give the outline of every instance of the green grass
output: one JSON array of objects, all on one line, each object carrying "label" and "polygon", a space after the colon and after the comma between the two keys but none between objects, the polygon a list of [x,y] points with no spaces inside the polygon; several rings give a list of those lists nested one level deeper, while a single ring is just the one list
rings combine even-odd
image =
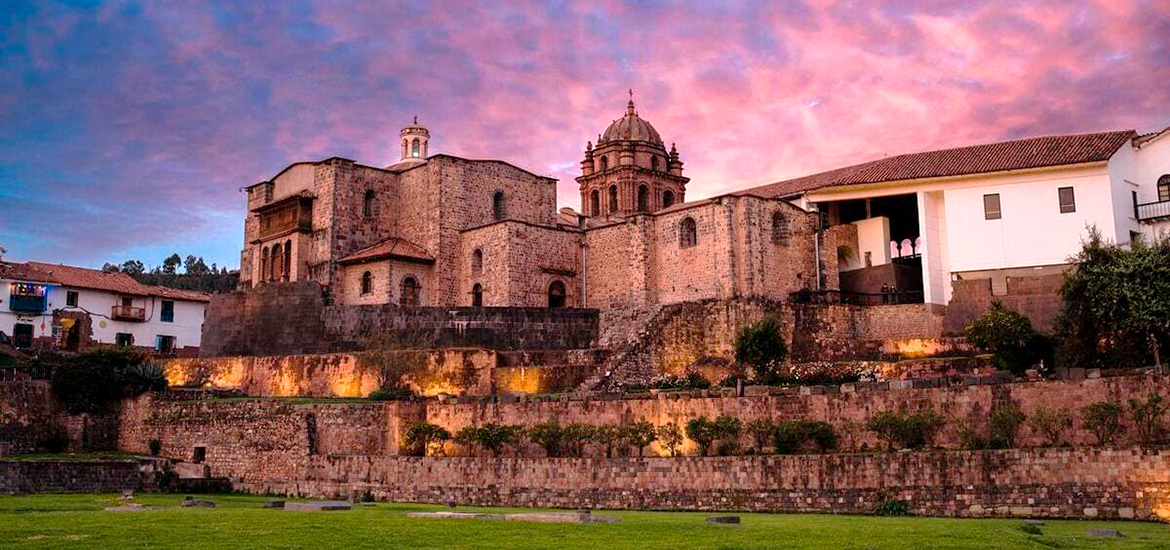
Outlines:
[{"label": "green grass", "polygon": [[[258,508],[265,498],[249,496],[210,496],[219,506],[215,509],[177,508],[181,495],[140,495],[136,501],[166,509],[141,512],[105,512],[103,508],[119,504],[115,495],[35,495],[0,497],[0,548],[29,549],[64,548],[74,549],[265,548],[271,549],[306,548],[382,549],[387,548],[542,548],[663,549],[694,548],[721,549],[808,548],[872,549],[1065,548],[1170,549],[1170,525],[1130,522],[1046,521],[1039,536],[1022,533],[1019,520],[969,520],[926,518],[887,518],[852,516],[744,514],[741,526],[704,524],[705,513],[661,512],[601,512],[623,517],[622,524],[548,524],[478,520],[407,519],[406,512],[441,509],[430,505],[380,504],[344,512],[304,513]],[[1090,539],[1084,535],[1089,528],[1117,528],[1125,535],[1122,539]]]}]

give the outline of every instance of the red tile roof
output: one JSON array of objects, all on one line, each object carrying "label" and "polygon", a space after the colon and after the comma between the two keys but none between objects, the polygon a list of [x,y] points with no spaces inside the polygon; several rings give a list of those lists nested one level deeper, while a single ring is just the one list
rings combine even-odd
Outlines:
[{"label": "red tile roof", "polygon": [[410,261],[417,261],[429,263],[433,263],[436,259],[420,246],[401,238],[390,238],[376,244],[353,253],[340,259],[338,263],[349,264],[384,259],[400,259]]},{"label": "red tile roof", "polygon": [[211,297],[209,293],[142,284],[126,274],[118,272],[111,272],[79,267],[30,261],[23,264],[6,262],[0,262],[0,277],[9,279],[53,283],[68,287],[142,296],[155,296],[180,300],[209,302]]},{"label": "red tile roof", "polygon": [[735,194],[750,194],[773,198],[786,197],[830,186],[865,184],[929,178],[978,174],[1105,161],[1137,134],[1132,130],[1073,135],[1045,136],[950,149],[900,155],[743,190]]}]

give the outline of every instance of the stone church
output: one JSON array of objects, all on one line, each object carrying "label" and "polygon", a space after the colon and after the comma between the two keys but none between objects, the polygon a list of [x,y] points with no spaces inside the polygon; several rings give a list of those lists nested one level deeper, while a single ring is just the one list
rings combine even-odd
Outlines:
[{"label": "stone church", "polygon": [[816,284],[815,215],[785,200],[746,192],[686,203],[687,179],[676,147],[668,149],[656,129],[639,115],[631,98],[623,115],[602,131],[596,144],[587,143],[578,179],[584,213],[557,208],[556,181],[499,160],[479,160],[429,152],[429,131],[415,122],[401,130],[401,162],[387,167],[371,167],[342,158],[292,164],[270,180],[247,187],[248,210],[241,264],[241,285],[252,286],[269,281],[314,281],[328,289],[333,304],[395,304],[406,306],[586,307],[607,310],[700,299],[745,296],[786,297],[790,292]]}]

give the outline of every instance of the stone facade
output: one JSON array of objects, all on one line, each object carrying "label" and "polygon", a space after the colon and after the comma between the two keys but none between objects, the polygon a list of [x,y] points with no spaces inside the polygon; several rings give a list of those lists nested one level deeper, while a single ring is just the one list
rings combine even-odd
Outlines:
[{"label": "stone facade", "polygon": [[67,493],[119,493],[125,490],[142,488],[142,478],[138,460],[63,461],[41,460],[25,461],[0,459],[0,494]]}]

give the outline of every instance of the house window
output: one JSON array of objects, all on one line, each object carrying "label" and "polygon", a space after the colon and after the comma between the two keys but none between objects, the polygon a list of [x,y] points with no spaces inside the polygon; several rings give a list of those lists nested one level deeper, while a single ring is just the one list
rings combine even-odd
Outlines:
[{"label": "house window", "polygon": [[206,459],[206,446],[198,446],[193,448],[192,458],[191,462],[197,464],[204,462]]},{"label": "house window", "polygon": [[600,198],[599,192],[596,189],[591,192],[591,211],[592,215],[597,216],[601,215]]},{"label": "house window", "polygon": [[1142,234],[1139,232],[1130,230],[1129,234],[1131,246],[1138,244],[1142,239]]},{"label": "house window", "polygon": [[67,307],[77,307],[79,302],[79,293],[76,291],[67,291],[66,302]]},{"label": "house window", "polygon": [[648,212],[649,208],[649,190],[647,186],[643,185],[638,187],[637,202],[637,210],[640,212]]},{"label": "house window", "polygon": [[687,217],[680,224],[679,236],[680,242],[680,248],[685,248],[692,247],[697,245],[697,228],[695,220],[693,218]]},{"label": "house window", "polygon": [[482,284],[476,283],[472,289],[472,307],[483,307],[483,293]]},{"label": "house window", "polygon": [[281,280],[285,278],[283,271],[284,264],[283,257],[283,248],[279,243],[273,246],[271,260],[272,264],[270,274],[273,281]]},{"label": "house window", "polygon": [[618,191],[616,186],[609,186],[609,212],[613,213],[618,211]]},{"label": "house window", "polygon": [[788,222],[785,215],[781,212],[777,211],[772,215],[772,243],[786,246],[790,244]]},{"label": "house window", "polygon": [[1170,174],[1160,176],[1157,187],[1158,191],[1158,202],[1163,202],[1170,201]]},{"label": "house window", "polygon": [[156,349],[159,354],[170,354],[174,352],[175,348],[175,336],[159,335],[156,338]]},{"label": "house window", "polygon": [[418,307],[420,304],[420,288],[416,279],[408,276],[403,279],[401,284],[400,305],[404,307]]},{"label": "house window", "polygon": [[473,275],[477,276],[482,273],[483,265],[483,253],[481,249],[475,249],[472,254],[471,263],[471,271]]},{"label": "house window", "polygon": [[1058,196],[1060,213],[1072,213],[1076,212],[1074,189],[1073,187],[1060,187],[1058,190]]},{"label": "house window", "polygon": [[361,275],[360,291],[361,295],[369,295],[372,291],[372,275],[370,271],[366,271]]},{"label": "house window", "polygon": [[506,214],[505,209],[505,196],[503,191],[497,191],[493,196],[493,218],[497,221],[503,220]]},{"label": "house window", "polygon": [[668,190],[663,193],[662,205],[664,209],[665,208],[671,206],[674,202],[674,195],[672,191]]},{"label": "house window", "polygon": [[31,348],[33,344],[34,324],[16,323],[13,330],[13,344],[16,348],[25,349]]},{"label": "house window", "polygon": [[551,308],[561,308],[565,306],[566,302],[566,286],[560,281],[553,281],[550,285],[548,292],[548,306]]},{"label": "house window", "polygon": [[373,218],[374,214],[374,206],[375,192],[372,190],[367,190],[364,195],[363,200],[363,217],[367,219]]},{"label": "house window", "polygon": [[992,220],[1001,219],[1001,213],[1000,194],[985,194],[983,197],[985,220]]},{"label": "house window", "polygon": [[161,322],[174,322],[174,301],[168,300],[162,300],[161,305],[160,318]]},{"label": "house window", "polygon": [[115,337],[115,345],[119,347],[128,347],[132,346],[133,342],[133,338],[131,334],[127,333],[117,333]]}]

